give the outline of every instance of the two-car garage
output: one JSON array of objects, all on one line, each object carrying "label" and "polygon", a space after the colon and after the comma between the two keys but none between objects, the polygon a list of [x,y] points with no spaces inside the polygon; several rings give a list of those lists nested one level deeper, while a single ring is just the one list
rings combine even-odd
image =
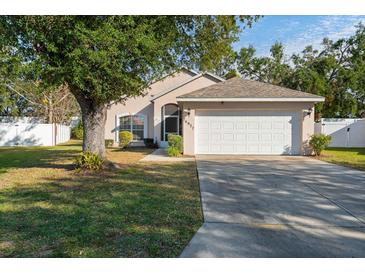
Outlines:
[{"label": "two-car garage", "polygon": [[277,111],[197,111],[195,115],[195,154],[265,154],[269,155],[288,154],[293,155],[300,153],[300,130],[298,112]]},{"label": "two-car garage", "polygon": [[314,132],[314,107],[315,103],[324,101],[324,97],[257,81],[248,80],[237,77],[179,96],[177,100],[183,112],[183,124],[184,154],[188,155],[203,154],[234,154],[287,155],[310,154],[311,150],[308,144],[310,137]]}]

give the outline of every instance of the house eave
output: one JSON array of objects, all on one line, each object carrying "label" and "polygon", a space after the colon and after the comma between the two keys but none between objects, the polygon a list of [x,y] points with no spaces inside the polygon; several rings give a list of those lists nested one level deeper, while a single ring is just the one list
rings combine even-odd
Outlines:
[{"label": "house eave", "polygon": [[180,102],[315,102],[324,102],[325,98],[322,97],[318,98],[203,98],[183,97],[181,98],[177,97],[177,101]]}]

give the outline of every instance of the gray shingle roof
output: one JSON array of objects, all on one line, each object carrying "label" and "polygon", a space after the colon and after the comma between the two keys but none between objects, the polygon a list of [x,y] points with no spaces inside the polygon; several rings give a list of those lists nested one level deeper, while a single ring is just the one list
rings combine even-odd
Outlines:
[{"label": "gray shingle roof", "polygon": [[312,94],[299,91],[270,84],[252,80],[247,80],[237,77],[200,89],[194,91],[183,95],[177,98],[206,98],[204,99],[213,98],[294,98],[323,99],[323,97]]}]

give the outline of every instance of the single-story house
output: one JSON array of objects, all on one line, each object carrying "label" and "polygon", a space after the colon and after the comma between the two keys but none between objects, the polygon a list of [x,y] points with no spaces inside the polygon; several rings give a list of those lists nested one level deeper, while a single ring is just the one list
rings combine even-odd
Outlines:
[{"label": "single-story house", "polygon": [[207,154],[260,154],[279,155],[284,154],[293,155],[308,154],[308,139],[314,132],[314,103],[325,101],[323,97],[261,82],[236,78],[225,80],[210,73],[199,73],[184,69],[152,84],[143,96],[128,99],[125,103],[113,104],[108,111],[105,133],[105,138],[118,142],[118,131],[123,130],[132,131],[134,138],[134,144],[143,144],[143,138],[152,138],[162,147],[166,147],[168,133],[183,135],[184,145],[184,155]]}]

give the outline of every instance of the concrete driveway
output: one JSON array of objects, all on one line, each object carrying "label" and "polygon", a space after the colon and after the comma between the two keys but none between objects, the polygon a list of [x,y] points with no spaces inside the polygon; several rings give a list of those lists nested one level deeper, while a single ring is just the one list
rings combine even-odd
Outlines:
[{"label": "concrete driveway", "polygon": [[261,157],[255,156],[197,156],[197,163],[205,222],[182,253],[180,257],[365,257],[365,172],[330,164],[305,157],[265,156]]}]

